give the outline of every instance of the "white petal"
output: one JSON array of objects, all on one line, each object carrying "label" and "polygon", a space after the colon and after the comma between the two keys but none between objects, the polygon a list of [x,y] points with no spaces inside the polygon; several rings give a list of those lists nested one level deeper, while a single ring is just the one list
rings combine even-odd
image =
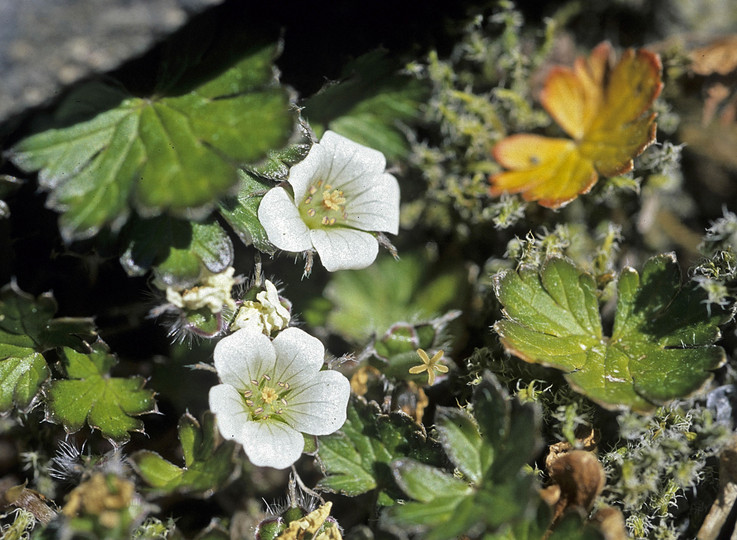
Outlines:
[{"label": "white petal", "polygon": [[377,150],[364,146],[331,131],[326,131],[319,144],[330,158],[326,181],[335,188],[348,190],[351,183],[359,178],[377,176],[384,172],[386,164],[385,156]]},{"label": "white petal", "polygon": [[277,421],[259,421],[246,424],[242,432],[243,437],[240,441],[250,461],[257,466],[266,466],[281,469],[289,467],[300,457],[304,447],[304,439],[301,433],[293,429],[283,422]]},{"label": "white petal", "polygon": [[236,389],[242,391],[249,385],[251,380],[257,380],[265,373],[272,374],[276,356],[273,345],[269,339],[259,331],[245,328],[221,339],[216,345],[213,354],[215,367],[222,382],[232,386]]},{"label": "white petal", "polygon": [[329,170],[331,159],[324,147],[319,144],[314,144],[311,148],[306,157],[300,162],[290,168],[289,176],[287,180],[292,186],[295,197],[295,201],[300,202],[303,200],[310,186],[320,180],[324,180]]},{"label": "white petal", "polygon": [[258,208],[258,218],[264,228],[270,242],[278,248],[286,251],[297,252],[308,250],[312,247],[309,236],[309,229],[302,219],[294,202],[283,187],[275,187],[265,194]]},{"label": "white petal", "polygon": [[359,269],[367,267],[375,260],[378,253],[378,242],[374,236],[368,233],[352,229],[335,227],[331,229],[316,229],[310,231],[312,242],[320,257],[322,263],[328,271],[332,271],[348,269]]},{"label": "white petal", "polygon": [[288,383],[293,389],[312,382],[324,363],[325,348],[318,339],[297,328],[291,327],[284,330],[277,335],[273,342],[273,346],[276,352],[277,358],[273,376],[276,381]]},{"label": "white petal", "polygon": [[363,186],[359,187],[357,182],[351,187],[352,191],[345,190],[346,197],[350,197],[346,204],[347,219],[343,222],[364,231],[381,231],[398,234],[400,207],[400,192],[398,183],[395,177],[390,174],[386,173],[372,179]]},{"label": "white petal", "polygon": [[312,384],[298,389],[290,395],[288,408],[284,415],[286,420],[298,430],[311,435],[326,435],[337,431],[345,423],[347,405],[350,394],[350,384],[347,378],[337,371],[323,371],[318,373]]},{"label": "white petal", "polygon": [[251,421],[251,416],[244,402],[243,396],[232,386],[225,384],[220,384],[211,388],[209,394],[209,406],[211,411],[215,414],[217,421],[217,425],[222,436],[227,439],[234,439],[240,442],[243,426]]}]

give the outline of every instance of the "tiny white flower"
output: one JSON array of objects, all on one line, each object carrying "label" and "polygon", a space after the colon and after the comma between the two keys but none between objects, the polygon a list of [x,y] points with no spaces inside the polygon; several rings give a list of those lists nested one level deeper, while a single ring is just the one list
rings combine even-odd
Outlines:
[{"label": "tiny white flower", "polygon": [[277,248],[292,252],[316,250],[327,271],[365,268],[375,260],[378,252],[378,240],[369,230],[397,234],[399,223],[399,208],[400,194],[398,182],[394,176],[385,172],[386,161],[382,153],[354,142],[328,130],[319,143],[313,145],[305,159],[291,168],[287,179],[293,190],[294,198],[283,186],[272,189],[263,197],[258,210],[258,217],[270,240]]},{"label": "tiny white flower", "polygon": [[230,329],[233,331],[246,328],[269,335],[274,331],[281,330],[288,326],[291,318],[289,310],[282,304],[275,286],[271,281],[265,280],[265,290],[257,294],[255,301],[250,300],[242,303],[237,312]]},{"label": "tiny white flower", "polygon": [[205,271],[205,275],[201,279],[199,285],[188,289],[178,290],[170,286],[166,288],[166,297],[168,302],[179,308],[193,311],[206,307],[213,313],[220,313],[225,306],[234,310],[236,306],[231,294],[231,290],[235,282],[233,267],[228,267],[225,271],[215,274]]},{"label": "tiny white flower", "polygon": [[282,330],[273,341],[262,333],[243,329],[220,340],[214,349],[214,363],[222,383],[211,388],[209,395],[210,408],[216,416],[219,429],[224,438],[234,440],[241,444],[252,464],[280,469],[288,467],[298,459],[304,448],[303,432],[310,435],[325,435],[337,431],[345,422],[350,385],[346,377],[334,370],[320,371],[324,361],[324,348],[320,341],[299,329],[293,327]]}]

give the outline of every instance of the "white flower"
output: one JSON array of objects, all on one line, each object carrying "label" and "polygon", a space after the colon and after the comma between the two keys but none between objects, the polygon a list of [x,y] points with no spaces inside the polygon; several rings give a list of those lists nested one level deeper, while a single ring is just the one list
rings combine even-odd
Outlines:
[{"label": "white flower", "polygon": [[359,144],[328,130],[319,143],[313,145],[305,159],[291,168],[288,179],[294,193],[294,199],[284,187],[277,187],[266,193],[259,206],[258,217],[270,240],[277,248],[294,253],[316,249],[327,271],[365,268],[375,260],[378,252],[378,240],[369,231],[379,231],[398,234],[400,188],[395,177],[385,172],[386,160],[381,152]]},{"label": "white flower", "polygon": [[284,330],[272,341],[262,333],[244,329],[220,340],[214,349],[214,363],[222,383],[213,387],[209,394],[210,408],[216,416],[219,429],[224,438],[235,440],[242,445],[248,457],[254,465],[282,469],[288,467],[298,459],[304,447],[303,433],[314,435],[325,435],[337,431],[346,420],[346,411],[350,388],[348,380],[338,371],[320,371],[324,358],[324,348],[320,341],[301,330],[293,327]]},{"label": "white flower", "polygon": [[170,286],[166,288],[166,297],[168,302],[179,308],[193,311],[206,307],[213,313],[220,313],[225,306],[234,310],[236,306],[231,294],[231,290],[235,282],[233,267],[229,267],[224,271],[215,275],[205,270],[205,274],[200,280],[200,285],[184,290],[178,290]]},{"label": "white flower", "polygon": [[282,304],[275,286],[271,281],[265,280],[265,291],[259,292],[256,297],[256,301],[249,300],[242,303],[230,327],[231,331],[246,328],[269,335],[276,330],[281,330],[287,327],[291,318],[289,310]]}]

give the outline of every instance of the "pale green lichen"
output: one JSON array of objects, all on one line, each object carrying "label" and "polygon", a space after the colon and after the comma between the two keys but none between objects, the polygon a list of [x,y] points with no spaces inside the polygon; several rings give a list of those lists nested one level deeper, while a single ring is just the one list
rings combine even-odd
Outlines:
[{"label": "pale green lichen", "polygon": [[[714,421],[709,411],[684,402],[681,407],[676,404],[660,408],[650,417],[627,412],[619,417],[620,433],[623,444],[600,455],[607,473],[607,484],[602,501],[620,507],[624,513],[630,534],[636,538],[671,538],[694,537],[696,532],[684,530],[690,522],[694,526],[700,525],[707,509],[699,503],[699,498],[708,499],[714,486],[705,485],[704,480],[716,476],[715,462],[708,462],[710,457],[716,456],[729,439],[729,429]],[[690,519],[675,521],[675,508],[690,515]]]}]

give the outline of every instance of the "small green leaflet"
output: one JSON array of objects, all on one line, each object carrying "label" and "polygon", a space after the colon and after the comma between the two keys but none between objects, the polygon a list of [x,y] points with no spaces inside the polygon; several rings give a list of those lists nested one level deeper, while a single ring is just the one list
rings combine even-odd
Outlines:
[{"label": "small green leaflet", "polygon": [[203,496],[207,496],[227,482],[234,473],[235,465],[233,458],[236,446],[231,440],[218,443],[218,436],[213,415],[208,412],[204,415],[202,425],[188,413],[184,414],[179,421],[178,432],[184,458],[184,467],[181,468],[164,459],[155,452],[144,450],[135,453],[130,457],[139,475],[156,490],[168,493],[175,492],[202,492]]},{"label": "small green leaflet", "polygon": [[86,423],[93,428],[99,429],[103,436],[115,444],[123,444],[129,440],[129,431],[143,432],[143,421],[133,417],[146,413],[155,412],[156,408],[153,391],[144,389],[145,379],[141,377],[115,378],[109,376],[108,372],[117,361],[102,341],[97,341],[89,354],[80,353],[65,346],[63,350],[62,366],[68,379],[53,380],[46,391],[47,401],[47,419],[62,424],[67,432],[76,432]]},{"label": "small green leaflet", "polygon": [[681,286],[680,271],[673,254],[655,256],[647,261],[640,276],[634,269],[626,268],[621,272],[617,285],[618,295],[612,337],[603,336],[596,285],[593,277],[566,259],[555,257],[548,260],[540,269],[522,268],[519,272],[507,271],[495,276],[495,291],[507,317],[494,327],[506,349],[523,360],[556,368],[566,372],[566,379],[572,387],[603,406],[611,409],[626,407],[639,411],[651,411],[657,404],[698,391],[712,376],[710,371],[719,367],[725,360],[725,350],[713,344],[720,338],[719,326],[732,318],[732,310],[706,303],[706,292],[692,284]]},{"label": "small green leaflet", "polygon": [[421,463],[438,464],[440,457],[439,448],[427,439],[423,427],[417,424],[406,414],[394,411],[388,415],[382,414],[376,402],[367,403],[363,398],[352,396],[347,408],[347,419],[341,430],[331,435],[319,437],[318,452],[319,460],[326,476],[318,484],[316,488],[349,496],[355,496],[376,489],[378,493],[378,505],[392,505],[401,494],[392,477],[390,463],[398,457],[410,457]]},{"label": "small green leaflet", "polygon": [[0,289],[0,414],[10,411],[14,406],[21,410],[26,410],[33,406],[41,385],[50,375],[46,361],[41,353],[58,346],[66,346],[81,350],[88,350],[85,340],[97,339],[92,319],[74,318],[53,318],[58,306],[50,293],[43,294],[36,298],[23,292],[13,282]]},{"label": "small green leaflet", "polygon": [[121,264],[128,274],[133,276],[142,275],[153,267],[157,279],[169,286],[184,288],[194,286],[199,281],[203,268],[214,274],[222,272],[233,262],[233,246],[227,234],[215,219],[208,219],[202,222],[186,221],[167,216],[160,216],[152,219],[144,220],[137,218],[132,219],[121,234],[128,243],[126,251],[120,258]]},{"label": "small green leaflet", "polygon": [[[21,140],[10,152],[12,162],[26,172],[38,171],[41,188],[51,191],[46,205],[62,213],[60,227],[66,241],[93,237],[104,226],[121,227],[133,208],[142,216],[153,217],[167,211],[179,216],[192,215],[193,209],[208,209],[237,182],[237,166],[262,159],[270,149],[282,147],[292,133],[296,112],[290,111],[290,92],[277,83],[272,63],[278,51],[278,43],[252,47],[213,78],[185,91],[178,88],[146,98],[134,97],[119,89],[92,82],[72,91],[60,106],[52,127]],[[82,121],[73,104],[80,101],[93,108]],[[167,88],[168,80],[159,80],[158,90]],[[163,75],[177,78],[183,74],[178,72]]]},{"label": "small green leaflet", "polygon": [[455,468],[462,473],[460,477],[442,469],[405,458],[395,460],[391,465],[395,480],[405,493],[414,500],[387,509],[381,519],[385,524],[411,532],[420,533],[426,540],[449,540],[459,537],[471,529],[488,533],[526,519],[536,500],[533,477],[522,470],[523,466],[534,458],[540,447],[539,431],[541,418],[537,406],[509,400],[507,394],[494,377],[487,371],[475,388],[472,403],[473,416],[465,409],[438,407],[435,422],[442,446]]},{"label": "small green leaflet", "polygon": [[264,195],[273,185],[259,178],[254,174],[241,170],[239,174],[239,187],[237,195],[224,198],[219,202],[219,211],[222,216],[236,233],[245,245],[252,245],[259,250],[266,253],[272,253],[276,251],[273,245],[268,241],[268,237],[258,218],[258,207]]}]

